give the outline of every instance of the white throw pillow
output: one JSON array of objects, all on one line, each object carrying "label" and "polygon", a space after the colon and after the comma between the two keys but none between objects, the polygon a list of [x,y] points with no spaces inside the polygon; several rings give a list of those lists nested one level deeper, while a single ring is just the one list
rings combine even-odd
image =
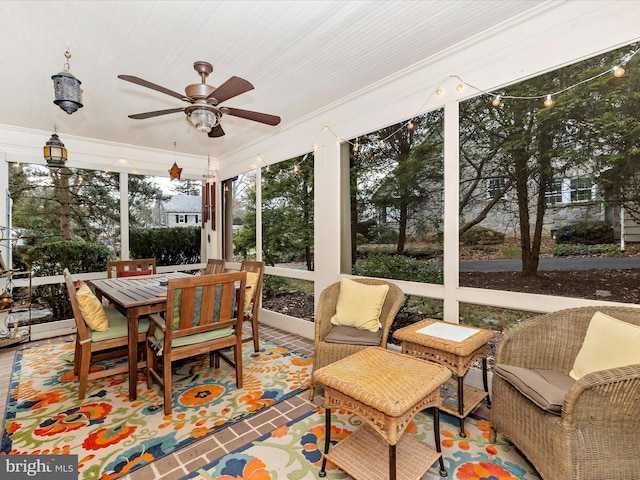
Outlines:
[{"label": "white throw pillow", "polygon": [[569,375],[577,380],[589,373],[619,367],[640,363],[640,326],[625,322],[597,311],[591,319],[583,344],[575,359],[573,368]]}]

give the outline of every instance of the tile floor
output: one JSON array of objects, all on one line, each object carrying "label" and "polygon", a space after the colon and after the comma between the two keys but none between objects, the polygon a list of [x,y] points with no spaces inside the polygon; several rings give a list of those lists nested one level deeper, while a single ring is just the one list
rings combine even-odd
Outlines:
[{"label": "tile floor", "polygon": [[[314,401],[310,403],[308,390],[279,403],[268,409],[243,421],[237,423],[192,445],[121,478],[125,480],[149,480],[154,479],[175,480],[195,470],[278,427],[321,405],[322,401],[322,390],[317,388]],[[313,341],[266,325],[261,325],[260,330],[261,337],[267,338],[279,344],[309,356],[313,356]],[[28,344],[0,349],[0,412],[4,415],[7,401],[10,379],[8,374],[13,368],[14,356],[17,349]],[[73,336],[67,336],[31,343],[41,344],[61,340],[73,340]],[[482,403],[475,412],[481,415],[487,417],[486,405]],[[0,432],[5,427],[1,425]]]}]

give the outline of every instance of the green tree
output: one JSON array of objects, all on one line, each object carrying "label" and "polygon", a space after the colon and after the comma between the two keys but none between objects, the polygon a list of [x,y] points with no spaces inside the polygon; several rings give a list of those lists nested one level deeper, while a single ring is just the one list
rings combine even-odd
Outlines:
[{"label": "green tree", "polygon": [[[302,261],[308,270],[313,270],[314,186],[313,163],[311,155],[307,154],[264,168],[262,174],[262,217],[263,239],[263,257],[265,262],[270,265],[283,262]],[[234,234],[234,253],[245,256],[255,248],[256,231],[255,186],[247,192],[247,210],[242,222],[243,227]]]},{"label": "green tree", "polygon": [[385,226],[391,220],[397,227],[391,229],[397,232],[397,253],[404,253],[410,229],[418,230],[417,222],[431,221],[437,229],[440,221],[440,212],[430,216],[424,217],[425,205],[440,205],[443,182],[443,110],[438,110],[412,119],[410,129],[406,122],[390,126],[357,139],[359,148],[351,154],[352,196],[352,219],[355,213],[358,224],[373,218],[378,226]]},{"label": "green tree", "polygon": [[[112,243],[109,239],[117,235],[120,221],[119,177],[117,173],[68,168],[52,169],[31,165],[24,165],[10,170],[9,186],[13,202],[13,226],[26,228],[27,243],[33,244],[48,240],[82,238],[86,241]],[[140,176],[129,176],[130,224],[134,226],[146,223],[154,199],[161,195],[160,189],[154,186],[152,182]]]}]

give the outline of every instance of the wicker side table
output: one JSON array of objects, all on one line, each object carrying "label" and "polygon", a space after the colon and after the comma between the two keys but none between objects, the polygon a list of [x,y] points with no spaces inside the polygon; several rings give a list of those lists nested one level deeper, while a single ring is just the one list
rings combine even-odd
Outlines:
[{"label": "wicker side table", "polygon": [[[314,374],[315,380],[324,385],[325,419],[326,429],[324,455],[319,477],[326,476],[326,463],[328,459],[355,479],[378,480],[386,477],[392,480],[397,478],[419,480],[437,459],[440,463],[440,475],[447,476],[441,453],[439,430],[440,387],[451,375],[449,370],[441,366],[378,347],[370,347],[317,370]],[[330,453],[331,412],[333,408],[344,409],[361,417],[367,423],[333,447]],[[435,448],[408,436],[401,437],[407,426],[416,414],[426,408],[433,408]]]},{"label": "wicker side table", "polygon": [[[494,331],[448,323],[433,319],[426,319],[398,330],[393,334],[394,338],[402,341],[402,352],[418,358],[438,363],[447,367],[457,376],[457,402],[450,404],[445,401],[441,408],[447,412],[452,414],[460,419],[460,435],[465,438],[464,425],[464,419],[486,398],[489,408],[490,402],[488,387],[486,355],[488,342],[494,337]],[[459,342],[436,337],[418,332],[420,329],[436,323],[459,329],[473,329],[479,331],[473,335]],[[464,385],[464,377],[475,359],[482,359],[482,370],[484,391],[469,385]]]}]

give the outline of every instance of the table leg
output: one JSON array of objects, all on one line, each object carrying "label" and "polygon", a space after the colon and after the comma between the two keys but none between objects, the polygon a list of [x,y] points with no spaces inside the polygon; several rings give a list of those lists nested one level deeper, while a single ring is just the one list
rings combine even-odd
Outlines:
[{"label": "table leg", "polygon": [[449,476],[447,472],[444,465],[444,461],[442,456],[440,436],[439,421],[439,411],[440,411],[438,407],[433,407],[434,434],[434,438],[436,450],[440,455],[439,460],[440,468],[439,472],[440,476],[444,477]]},{"label": "table leg", "polygon": [[459,375],[457,379],[458,385],[458,410],[460,417],[460,435],[462,438],[466,438],[464,427],[464,381],[463,383],[464,377]]},{"label": "table leg", "polygon": [[324,454],[322,462],[321,469],[319,473],[319,477],[324,478],[326,475],[326,466],[327,460],[326,456],[329,452],[331,432],[331,409],[325,407],[325,441]]},{"label": "table leg", "polygon": [[129,377],[129,401],[135,401],[137,397],[137,380],[138,358],[138,312],[134,308],[127,310],[128,332],[128,355]]},{"label": "table leg", "polygon": [[396,445],[389,445],[389,479],[392,480],[396,480]]},{"label": "table leg", "polygon": [[487,392],[486,402],[488,408],[491,408],[491,401],[489,393],[488,384],[487,365],[487,361],[486,357],[482,357],[482,366],[483,384],[485,392]]}]

